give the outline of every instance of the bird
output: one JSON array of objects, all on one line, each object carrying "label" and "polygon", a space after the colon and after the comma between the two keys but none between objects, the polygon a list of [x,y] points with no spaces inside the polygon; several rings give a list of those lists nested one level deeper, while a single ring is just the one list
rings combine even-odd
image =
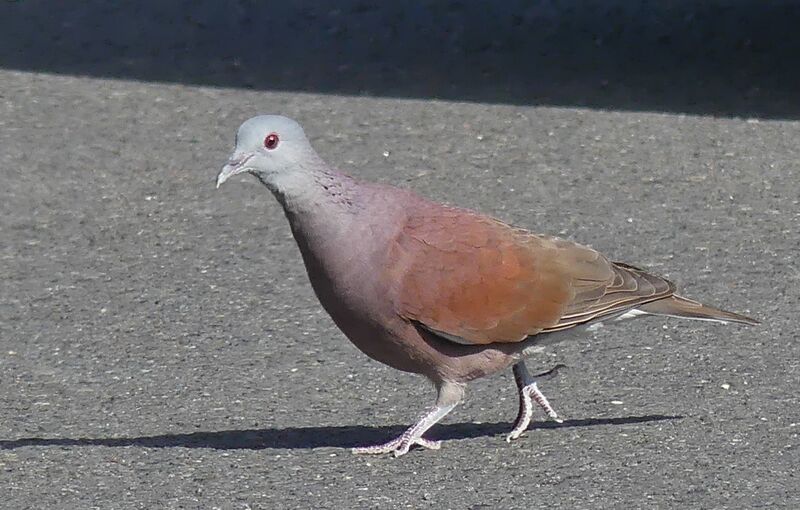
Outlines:
[{"label": "bird", "polygon": [[754,325],[759,321],[679,296],[672,282],[632,265],[613,261],[588,246],[554,236],[534,233],[472,210],[437,203],[407,189],[356,179],[330,166],[315,152],[302,127],[295,120],[279,115],[258,115],[243,122],[237,132],[233,152],[216,177],[217,188],[234,175],[248,173],[265,185],[282,206],[318,300],[340,330],[363,354],[395,369],[424,376],[436,387],[436,401],[412,426],[388,442],[352,448],[354,453],[404,455],[413,447],[439,449],[442,442],[424,437],[425,433],[463,401],[467,383],[511,368],[519,396],[519,411],[506,440],[517,440],[529,427],[535,403],[553,420],[561,420],[527,368],[525,360],[551,345],[607,324],[648,315]]}]

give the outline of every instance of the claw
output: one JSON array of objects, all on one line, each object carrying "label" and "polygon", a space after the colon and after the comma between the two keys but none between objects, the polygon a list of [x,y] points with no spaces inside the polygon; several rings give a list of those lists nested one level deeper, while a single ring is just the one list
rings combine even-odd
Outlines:
[{"label": "claw", "polygon": [[515,440],[524,435],[525,435],[525,431],[517,431],[515,428],[513,431],[506,436],[506,442],[510,443],[513,440]]}]

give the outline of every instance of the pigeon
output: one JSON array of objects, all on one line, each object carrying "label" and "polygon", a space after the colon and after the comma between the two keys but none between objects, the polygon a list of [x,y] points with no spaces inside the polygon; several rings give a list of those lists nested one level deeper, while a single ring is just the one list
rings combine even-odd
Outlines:
[{"label": "pigeon", "polygon": [[596,250],[569,240],[530,232],[474,211],[433,202],[407,189],[355,179],[327,165],[312,147],[299,123],[280,115],[259,115],[244,122],[237,131],[234,152],[217,176],[217,187],[236,174],[249,173],[264,184],[281,204],[300,251],[315,295],[337,326],[356,347],[371,358],[399,370],[422,375],[433,383],[437,392],[435,404],[399,436],[383,444],[353,448],[353,453],[404,455],[414,446],[437,450],[442,444],[423,435],[463,400],[467,383],[511,367],[519,396],[519,412],[506,439],[510,441],[523,436],[532,418],[535,402],[553,421],[560,419],[526,367],[525,360],[547,346],[610,323],[650,315],[754,325],[759,321],[681,297],[672,282],[632,265],[611,261]]}]

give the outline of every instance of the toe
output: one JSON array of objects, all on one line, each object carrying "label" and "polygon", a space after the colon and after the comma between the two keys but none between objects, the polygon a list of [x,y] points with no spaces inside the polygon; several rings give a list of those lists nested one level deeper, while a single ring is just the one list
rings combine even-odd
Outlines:
[{"label": "toe", "polygon": [[406,443],[402,443],[397,449],[395,449],[393,453],[395,458],[397,458],[408,453],[408,452],[410,448],[410,444]]},{"label": "toe", "polygon": [[422,447],[427,449],[438,450],[441,448],[441,440],[429,440],[424,438],[420,438],[415,441],[415,443]]},{"label": "toe", "polygon": [[506,437],[506,441],[510,443],[513,440],[515,440],[521,437],[524,433],[524,431],[516,431],[516,430],[509,433]]}]

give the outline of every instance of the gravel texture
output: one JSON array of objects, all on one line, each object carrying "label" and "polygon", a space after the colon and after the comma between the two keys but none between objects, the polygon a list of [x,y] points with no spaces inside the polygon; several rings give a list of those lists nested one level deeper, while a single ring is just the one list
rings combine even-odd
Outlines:
[{"label": "gravel texture", "polygon": [[[568,94],[558,100],[491,98],[478,83],[469,95],[463,74],[430,93],[408,86],[406,94],[380,89],[368,97],[328,76],[317,89],[278,76],[275,88],[214,79],[213,66],[225,57],[223,48],[210,50],[208,75],[199,70],[199,51],[173,75],[142,73],[135,56],[112,65],[97,48],[104,33],[88,30],[103,18],[95,12],[65,13],[62,21],[88,29],[61,41],[90,39],[85,51],[58,68],[59,43],[48,49],[10,20],[36,22],[42,1],[0,5],[0,26],[23,38],[0,50],[0,484],[3,508],[437,508],[797,508],[800,504],[797,467],[800,462],[800,341],[794,321],[800,308],[800,127],[796,105],[780,110],[791,94],[773,86],[768,97],[735,95],[734,82],[721,99],[690,104],[677,96],[673,104],[613,81],[583,103]],[[564,363],[569,368],[541,386],[566,423],[535,423],[523,439],[508,445],[503,439],[517,410],[511,372],[470,384],[466,401],[431,432],[446,441],[439,452],[415,450],[402,458],[352,456],[347,448],[388,438],[412,422],[435,397],[427,382],[370,361],[349,344],[316,302],[281,208],[253,178],[237,177],[216,192],[213,182],[242,119],[268,111],[297,118],[324,159],[358,177],[406,186],[436,199],[480,210],[520,226],[589,243],[616,259],[643,266],[673,279],[687,296],[762,319],[762,327],[749,328],[654,318],[626,323],[556,347],[530,363],[533,371]],[[185,36],[192,21],[169,9],[142,33],[169,26]],[[113,48],[113,37],[140,37],[122,26],[107,39],[111,56],[135,50]],[[338,14],[346,27],[359,17],[354,3]],[[266,80],[267,68],[241,76]],[[218,32],[213,38],[236,40],[237,34]],[[136,7],[120,2],[117,16]],[[43,22],[41,33],[51,37],[55,30]]]}]

